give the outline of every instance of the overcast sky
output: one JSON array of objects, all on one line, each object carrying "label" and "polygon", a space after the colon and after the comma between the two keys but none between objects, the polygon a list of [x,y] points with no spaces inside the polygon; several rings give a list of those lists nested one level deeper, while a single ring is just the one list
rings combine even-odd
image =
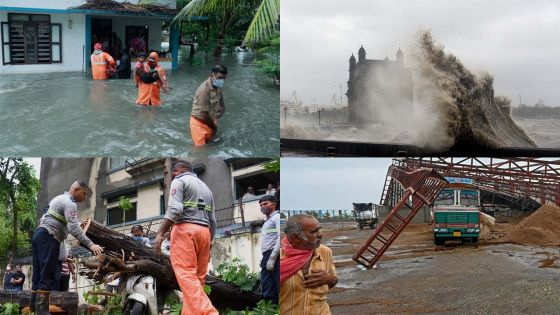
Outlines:
[{"label": "overcast sky", "polygon": [[391,163],[391,159],[377,158],[283,158],[281,162],[281,206],[283,210],[310,210],[333,209],[337,210],[352,209],[352,202],[368,202],[379,203],[387,170]]},{"label": "overcast sky", "polygon": [[348,59],[353,52],[356,57],[361,43],[365,47],[367,59],[383,59],[386,55],[393,61],[399,45],[404,52],[406,65],[412,39],[419,29],[430,29],[436,41],[445,46],[445,51],[456,55],[468,68],[476,73],[483,70],[494,74],[496,95],[510,96],[514,105],[518,105],[520,93],[524,104],[534,105],[541,97],[546,105],[560,106],[559,86],[560,80],[560,0],[472,0],[466,1],[448,0],[281,0],[281,71],[282,75],[281,96],[288,99],[295,89],[306,105],[315,101],[329,105],[334,92],[340,97],[340,83],[345,94],[348,77]]},{"label": "overcast sky", "polygon": [[24,158],[24,161],[33,166],[35,173],[36,178],[40,179],[40,174],[41,158]]}]

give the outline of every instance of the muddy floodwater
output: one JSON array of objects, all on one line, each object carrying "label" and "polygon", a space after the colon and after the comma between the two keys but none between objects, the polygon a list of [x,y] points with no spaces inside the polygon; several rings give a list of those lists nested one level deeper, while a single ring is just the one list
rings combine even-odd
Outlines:
[{"label": "muddy floodwater", "polygon": [[253,53],[239,53],[223,58],[222,63],[228,67],[229,73],[223,91],[227,111],[218,124],[218,134],[214,141],[199,149],[194,148],[190,134],[189,119],[195,90],[207,77],[213,64],[182,66],[176,71],[167,70],[167,76],[171,89],[167,95],[162,93],[163,106],[155,108],[135,105],[137,91],[132,80],[93,81],[89,76],[80,72],[36,74],[0,75],[0,156],[207,156],[218,157],[277,156],[279,149],[279,90],[266,76],[256,73]]}]

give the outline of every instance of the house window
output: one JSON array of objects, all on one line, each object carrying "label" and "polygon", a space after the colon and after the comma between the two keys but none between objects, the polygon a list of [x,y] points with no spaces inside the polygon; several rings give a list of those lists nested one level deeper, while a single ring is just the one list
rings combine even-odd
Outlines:
[{"label": "house window", "polygon": [[130,194],[123,196],[129,198],[133,206],[133,208],[125,212],[124,221],[123,220],[123,210],[118,206],[118,202],[120,197],[114,197],[107,200],[108,204],[107,215],[107,224],[108,226],[125,223],[126,222],[135,221],[137,218],[137,200],[136,193]]},{"label": "house window", "polygon": [[8,14],[8,23],[5,22],[1,24],[2,30],[2,42],[3,64],[43,64],[58,63],[62,62],[62,52],[61,23],[50,23],[50,15],[26,14]]}]

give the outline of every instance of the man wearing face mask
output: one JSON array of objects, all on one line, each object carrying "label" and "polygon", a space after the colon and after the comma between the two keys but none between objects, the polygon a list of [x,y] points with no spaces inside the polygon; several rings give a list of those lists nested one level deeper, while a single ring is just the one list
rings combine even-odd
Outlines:
[{"label": "man wearing face mask", "polygon": [[183,303],[182,314],[218,315],[218,311],[214,307],[209,298],[203,290],[210,257],[210,245],[216,230],[213,194],[205,183],[198,178],[189,162],[179,160],[172,165],[172,172],[173,180],[170,187],[167,209],[154,243],[154,250],[155,254],[161,254],[161,247],[165,234],[171,227],[170,259],[175,275],[183,296]]},{"label": "man wearing face mask", "polygon": [[321,244],[322,235],[320,231],[321,227],[317,219],[310,215],[294,215],[287,220],[285,228],[285,237],[281,240],[280,259],[281,263],[280,282],[280,314],[331,314],[326,298],[327,292],[338,283],[332,256],[332,251],[327,247]]},{"label": "man wearing face mask", "polygon": [[222,91],[227,74],[227,68],[222,65],[217,65],[212,68],[209,78],[202,83],[198,88],[194,97],[190,120],[190,126],[192,138],[195,146],[201,146],[207,143],[217,132],[217,120],[223,116],[225,108]]},{"label": "man wearing face mask", "polygon": [[148,62],[144,65],[143,74],[141,74],[141,81],[139,82],[138,97],[136,103],[145,106],[160,106],[162,102],[160,96],[160,91],[163,87],[164,92],[166,92],[168,88],[165,72],[162,67],[158,65],[159,56],[158,56],[157,52],[151,52],[148,57]]},{"label": "man wearing face mask", "polygon": [[261,243],[262,259],[260,264],[261,270],[261,278],[262,294],[263,298],[271,301],[275,304],[278,304],[280,269],[280,260],[277,259],[280,248],[280,216],[279,211],[276,211],[276,201],[274,197],[270,195],[264,195],[259,201],[261,211],[267,218],[262,227],[262,245]]},{"label": "man wearing face mask", "polygon": [[55,289],[57,285],[55,282],[59,264],[59,257],[61,242],[67,238],[68,233],[72,234],[80,243],[88,248],[96,255],[100,255],[104,251],[101,247],[93,243],[85,234],[80,227],[80,223],[78,220],[78,211],[76,203],[85,201],[89,188],[84,182],[79,181],[75,181],[67,192],[52,199],[49,204],[48,208],[32,238],[33,260],[32,290],[30,306],[32,311],[37,315],[49,315],[49,301],[50,291]]},{"label": "man wearing face mask", "polygon": [[131,232],[128,236],[132,237],[134,240],[142,244],[143,245],[151,248],[152,247],[150,243],[149,238],[145,237],[144,237],[142,225],[134,225],[131,230]]}]

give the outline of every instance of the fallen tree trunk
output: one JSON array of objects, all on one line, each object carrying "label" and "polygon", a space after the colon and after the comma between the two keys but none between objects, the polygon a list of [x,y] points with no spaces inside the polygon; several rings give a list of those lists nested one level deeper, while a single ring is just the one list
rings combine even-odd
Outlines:
[{"label": "fallen tree trunk", "polygon": [[[162,285],[167,290],[180,290],[168,256],[155,254],[152,248],[146,247],[125,235],[107,228],[87,218],[81,226],[87,235],[94,243],[104,247],[104,255],[88,258],[81,264],[89,269],[83,275],[98,282],[103,282],[109,273],[116,272],[123,274],[149,274],[156,279],[158,286]],[[255,307],[260,299],[259,294],[254,290],[250,292],[242,292],[238,286],[211,275],[206,275],[206,283],[211,289],[209,297],[215,307],[223,309],[228,308],[235,310],[241,310]]]},{"label": "fallen tree trunk", "polygon": [[[51,291],[50,294],[49,304],[59,306],[67,312],[67,314],[78,314],[78,310],[79,298],[77,292],[71,292]],[[0,290],[0,304],[11,303],[17,304],[22,308],[30,305],[31,291],[22,291],[4,290]]]}]

